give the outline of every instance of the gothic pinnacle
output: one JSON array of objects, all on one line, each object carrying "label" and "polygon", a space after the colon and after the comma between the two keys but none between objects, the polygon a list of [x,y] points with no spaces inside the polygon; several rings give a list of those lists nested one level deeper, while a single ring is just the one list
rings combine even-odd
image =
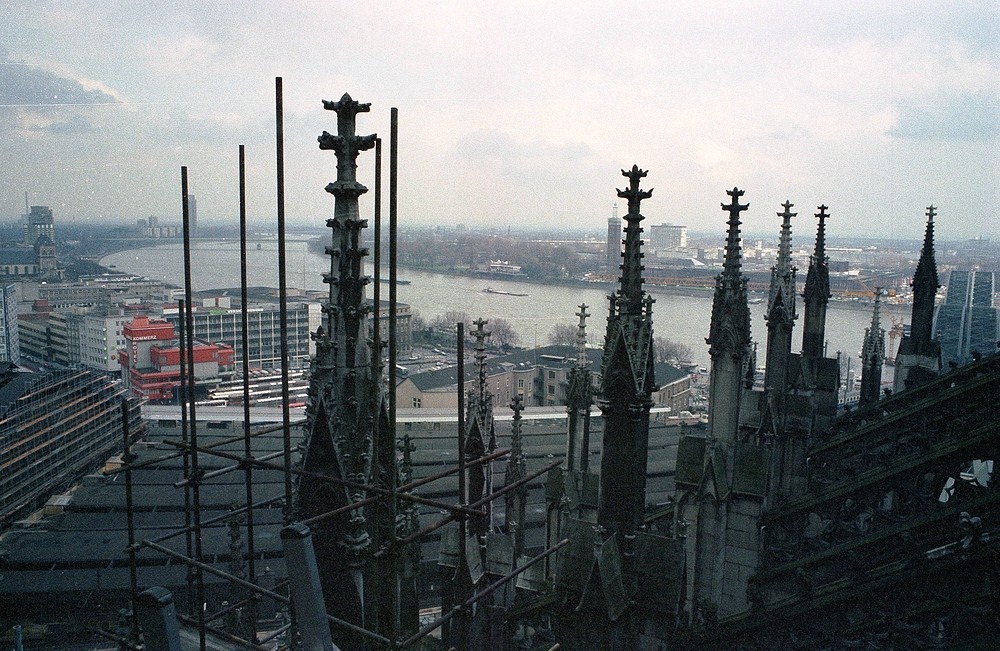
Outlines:
[{"label": "gothic pinnacle", "polygon": [[936,214],[936,206],[930,205],[926,210],[927,221],[921,254],[915,271],[913,285],[916,292],[919,280],[922,288],[929,293],[936,293],[939,285],[934,254],[934,218]]},{"label": "gothic pinnacle", "polygon": [[785,272],[791,269],[791,218],[798,214],[790,211],[793,204],[786,200],[782,205],[784,211],[776,214],[783,219],[779,246],[776,266],[779,271]]},{"label": "gothic pinnacle", "polygon": [[733,278],[739,277],[740,271],[741,246],[740,241],[740,213],[749,208],[749,204],[739,204],[738,200],[745,192],[735,187],[725,192],[732,198],[730,204],[721,204],[722,210],[729,213],[727,240],[723,275]]},{"label": "gothic pinnacle", "polygon": [[587,311],[587,304],[580,304],[580,311],[576,313],[580,320],[578,325],[577,336],[577,367],[584,368],[588,366],[589,362],[586,351],[586,318],[591,315]]},{"label": "gothic pinnacle", "polygon": [[825,221],[828,216],[827,212],[828,208],[825,204],[818,207],[819,212],[815,214],[818,219],[817,233],[814,254],[817,263],[825,265],[826,261],[825,246]]},{"label": "gothic pinnacle", "polygon": [[624,190],[617,190],[618,197],[628,199],[628,212],[625,217],[627,224],[622,255],[623,260],[619,291],[621,307],[625,313],[637,315],[641,314],[643,291],[642,286],[643,254],[641,250],[642,244],[640,223],[644,217],[640,214],[640,205],[642,200],[651,197],[653,190],[644,191],[639,188],[639,181],[647,175],[647,170],[642,170],[634,164],[630,171],[622,170],[622,175],[630,179],[629,187]]}]

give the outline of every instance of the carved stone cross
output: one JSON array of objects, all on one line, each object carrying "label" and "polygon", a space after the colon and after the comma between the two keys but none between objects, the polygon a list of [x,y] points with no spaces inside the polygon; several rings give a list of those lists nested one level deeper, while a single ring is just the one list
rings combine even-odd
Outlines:
[{"label": "carved stone cross", "polygon": [[346,92],[339,102],[323,101],[324,109],[336,111],[338,116],[338,134],[333,135],[325,131],[318,137],[320,150],[333,150],[337,155],[337,180],[335,186],[354,189],[356,185],[361,187],[359,194],[367,190],[356,181],[357,157],[360,151],[368,150],[375,146],[376,135],[356,136],[356,113],[370,111],[370,103],[358,103]]}]

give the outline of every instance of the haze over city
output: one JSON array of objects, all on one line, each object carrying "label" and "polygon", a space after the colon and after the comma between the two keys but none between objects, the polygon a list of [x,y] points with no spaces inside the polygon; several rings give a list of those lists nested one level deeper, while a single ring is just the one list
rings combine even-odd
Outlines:
[{"label": "haze over city", "polygon": [[[322,189],[335,175],[333,154],[319,151],[315,137],[336,128],[335,114],[322,110],[321,99],[337,100],[344,91],[373,108],[359,119],[359,132],[388,136],[389,107],[400,109],[400,208],[404,224],[464,223],[473,226],[601,228],[615,201],[611,186],[623,187],[619,169],[639,163],[656,192],[642,207],[650,222],[672,221],[703,230],[723,232],[719,203],[734,184],[746,190],[745,231],[777,233],[779,202],[793,201],[806,234],[817,204],[830,205],[830,235],[917,238],[922,233],[926,205],[937,204],[940,238],[1000,237],[994,209],[1000,199],[996,150],[1000,135],[999,12],[987,2],[711,3],[498,3],[189,2],[155,3],[66,1],[50,3],[8,1],[0,25],[0,132],[2,136],[0,218],[16,220],[28,202],[52,206],[58,221],[133,221],[150,215],[180,223],[179,166],[188,165],[203,225],[236,221],[237,145],[247,144],[249,211],[254,219],[274,218],[274,77],[284,79],[287,214],[290,224],[322,224],[334,202]],[[360,159],[359,176],[371,187],[373,155]]]}]

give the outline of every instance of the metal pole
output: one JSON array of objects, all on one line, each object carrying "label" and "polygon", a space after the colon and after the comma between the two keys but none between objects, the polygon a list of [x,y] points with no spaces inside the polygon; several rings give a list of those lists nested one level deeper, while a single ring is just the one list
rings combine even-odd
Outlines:
[{"label": "metal pole", "polygon": [[[131,615],[131,627],[130,640],[137,644],[139,640],[139,626],[137,606],[138,588],[138,582],[136,560],[133,485],[132,470],[126,470],[125,475],[126,497],[126,513],[128,537],[128,548],[130,579]],[[122,461],[127,464],[131,462],[132,456],[130,448],[129,411],[128,397],[123,397],[121,404],[121,410],[123,441]]]},{"label": "metal pole", "polygon": [[[346,480],[336,477],[294,468],[290,472],[297,476],[314,478],[319,480],[374,493],[383,496],[391,495],[391,491],[378,486]],[[439,501],[410,494],[399,494],[399,498],[419,504],[475,517],[481,516],[481,512],[477,512],[472,509],[454,505]],[[207,448],[199,448],[200,452],[236,461],[242,461],[242,457],[235,454]],[[264,461],[260,459],[254,459],[251,463],[261,468],[282,470],[282,466]],[[180,447],[184,445],[173,441],[164,441],[165,444]]]},{"label": "metal pole", "polygon": [[[244,447],[245,461],[242,465],[244,470],[247,542],[246,556],[248,565],[248,574],[250,582],[256,584],[255,547],[253,499],[253,481],[252,448],[250,420],[249,368],[247,241],[246,189],[245,160],[245,146],[241,144],[239,148],[239,191],[241,274],[241,335],[243,371],[242,375],[243,387]],[[254,640],[257,636],[257,606],[256,595],[251,592],[249,598],[249,614],[251,635]]]},{"label": "metal pole", "polygon": [[[286,605],[291,603],[290,599],[280,594],[255,585],[226,572],[218,569],[213,566],[196,560],[174,551],[166,547],[144,540],[141,544],[170,557],[201,569],[208,573],[212,574],[229,582],[243,587],[260,595],[273,599],[279,603]],[[384,637],[361,627],[328,614],[327,621],[339,627],[356,632],[383,645],[387,645],[392,642]]]},{"label": "metal pole", "polygon": [[524,565],[515,569],[488,586],[480,592],[472,596],[445,613],[435,621],[429,624],[413,635],[397,645],[404,648],[424,637],[456,615],[464,612],[472,605],[481,599],[491,594],[522,572],[530,567],[546,558],[568,544],[568,539],[564,539],[540,554],[526,561]]},{"label": "metal pole", "polygon": [[[184,456],[185,452],[179,452],[164,455],[133,464],[124,464],[119,468],[103,471],[104,476],[108,476],[119,473],[124,472],[128,469],[133,470],[150,466],[154,466],[162,462]],[[200,446],[204,449],[216,448],[243,441],[246,436],[242,433],[238,435],[221,439],[217,439],[210,443]],[[282,430],[282,425],[275,426],[258,429],[252,432],[251,436],[253,437]],[[292,425],[298,425],[305,422],[304,420],[294,421]],[[182,422],[187,415],[182,411]],[[181,360],[183,364],[183,356]]]},{"label": "metal pole", "polygon": [[[389,217],[389,319],[388,323],[389,355],[389,431],[386,436],[391,447],[393,464],[388,470],[391,494],[389,504],[392,522],[396,523],[398,508],[397,488],[399,483],[395,460],[396,442],[396,409],[397,351],[397,214],[398,108],[392,107],[390,111],[390,168]],[[395,640],[399,636],[400,613],[400,589],[397,566],[396,576],[390,587],[390,593],[392,616],[388,637]],[[389,538],[390,547],[395,553],[396,530],[393,525]]]},{"label": "metal pole", "polygon": [[[193,322],[191,256],[190,251],[190,222],[187,166],[181,166],[184,253],[185,301],[187,308],[185,318],[187,334],[187,377],[191,454],[190,476],[195,480],[192,486],[192,502],[194,526],[194,558],[200,561],[202,557],[202,539],[200,489],[200,476],[195,398],[194,326]],[[206,650],[206,639],[204,625],[204,615],[205,593],[204,578],[200,568],[196,568],[195,580],[196,584],[199,627],[199,642],[201,651]]]},{"label": "metal pole", "polygon": [[[184,444],[182,469],[185,479],[191,476],[190,469],[190,424],[188,418],[187,403],[187,388],[185,382],[187,365],[185,353],[187,335],[185,317],[186,311],[185,302],[182,298],[178,303],[178,336],[180,381],[178,387],[178,400],[180,405],[182,432],[182,440]],[[184,517],[185,551],[188,556],[193,556],[193,529],[191,521],[191,487],[185,483],[184,490]],[[194,616],[195,600],[194,579],[193,568],[189,566],[186,572],[188,614]]]},{"label": "metal pole", "polygon": [[[457,436],[459,472],[458,477],[458,501],[460,506],[465,506],[467,498],[465,451],[465,393],[464,384],[465,380],[464,357],[464,322],[457,322],[457,411]],[[458,556],[455,574],[452,581],[454,591],[466,586],[466,578],[463,572],[467,564],[466,553],[467,519],[463,517],[458,517]],[[466,638],[464,626],[459,622],[460,631],[445,630],[447,634],[441,637],[446,644],[450,644],[458,640],[460,644],[464,644]],[[464,593],[456,596],[460,599],[465,596]]]},{"label": "metal pole", "polygon": [[291,441],[290,428],[288,362],[287,291],[286,274],[285,233],[284,168],[283,125],[283,108],[282,77],[275,77],[276,144],[276,172],[279,296],[282,372],[281,377],[282,387],[284,472],[285,493],[284,524],[292,523],[293,500],[291,466]]},{"label": "metal pole", "polygon": [[[375,278],[373,290],[373,349],[372,359],[374,375],[381,386],[383,378],[382,371],[380,319],[381,289],[381,176],[381,138],[376,138],[375,148],[373,238],[373,274]],[[375,431],[373,436],[377,439],[379,421],[377,417],[374,422]]]}]

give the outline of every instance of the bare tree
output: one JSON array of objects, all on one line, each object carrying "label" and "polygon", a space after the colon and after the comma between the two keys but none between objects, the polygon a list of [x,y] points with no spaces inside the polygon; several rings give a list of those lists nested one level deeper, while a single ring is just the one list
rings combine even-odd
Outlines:
[{"label": "bare tree", "polygon": [[411,325],[411,330],[414,332],[420,332],[428,329],[429,326],[420,313],[414,310],[411,315],[410,321]]},{"label": "bare tree", "polygon": [[655,337],[653,342],[655,359],[658,362],[677,363],[687,361],[691,361],[693,357],[693,351],[689,346],[663,337]]},{"label": "bare tree", "polygon": [[472,321],[467,313],[459,311],[449,311],[442,315],[435,316],[429,326],[436,331],[443,332],[454,332],[456,324],[459,322],[465,323],[465,330],[468,335],[472,330]]},{"label": "bare tree", "polygon": [[490,341],[504,352],[508,352],[511,348],[516,347],[520,342],[520,338],[510,322],[503,318],[497,317],[489,320],[486,328],[490,333]]},{"label": "bare tree", "polygon": [[559,345],[575,345],[577,342],[577,327],[566,323],[557,323],[549,333],[548,338],[550,344]]}]

